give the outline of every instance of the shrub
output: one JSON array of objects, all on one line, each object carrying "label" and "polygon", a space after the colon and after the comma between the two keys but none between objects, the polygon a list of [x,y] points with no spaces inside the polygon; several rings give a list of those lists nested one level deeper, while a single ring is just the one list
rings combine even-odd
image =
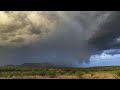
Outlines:
[{"label": "shrub", "polygon": [[50,78],[54,78],[56,76],[56,72],[49,72],[48,74]]},{"label": "shrub", "polygon": [[120,72],[117,72],[116,74],[119,79],[120,77]]}]

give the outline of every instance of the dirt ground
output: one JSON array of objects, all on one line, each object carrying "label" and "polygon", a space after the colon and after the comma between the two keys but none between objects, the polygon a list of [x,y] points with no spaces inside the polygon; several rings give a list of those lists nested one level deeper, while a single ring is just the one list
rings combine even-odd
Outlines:
[{"label": "dirt ground", "polygon": [[6,78],[0,78],[1,79],[117,79],[117,75],[116,77],[114,73],[106,72],[99,72],[101,73],[96,72],[95,73],[91,73],[85,74],[81,76],[73,75],[61,75],[53,77],[47,76],[30,76],[18,77],[12,76],[14,77]]},{"label": "dirt ground", "polygon": [[83,78],[88,79],[116,79],[115,74],[114,73],[106,72],[100,72],[102,73],[95,72],[97,73],[87,74],[83,75]]}]

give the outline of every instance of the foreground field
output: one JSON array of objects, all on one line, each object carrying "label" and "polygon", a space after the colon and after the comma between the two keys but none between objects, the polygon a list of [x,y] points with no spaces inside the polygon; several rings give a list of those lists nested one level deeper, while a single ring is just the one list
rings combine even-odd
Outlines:
[{"label": "foreground field", "polygon": [[60,69],[45,69],[25,67],[1,67],[0,70],[0,79],[119,79],[120,77],[120,67],[100,67],[86,68],[72,69],[74,68]]}]

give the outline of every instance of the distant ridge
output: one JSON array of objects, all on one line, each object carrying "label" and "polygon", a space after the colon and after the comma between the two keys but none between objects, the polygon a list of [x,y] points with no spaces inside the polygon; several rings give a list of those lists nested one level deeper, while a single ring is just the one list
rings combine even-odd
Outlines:
[{"label": "distant ridge", "polygon": [[[1,66],[4,67],[24,67],[33,68],[46,69],[50,69],[51,68],[56,69],[69,68],[74,68],[72,67],[67,67],[63,65],[62,67],[62,65],[58,65],[47,63],[26,63],[19,65],[15,65],[9,64],[11,65]],[[85,68],[109,68],[114,67],[112,68],[116,67],[114,68],[119,67],[120,67],[120,66],[94,66],[92,67],[84,67]],[[79,67],[79,68],[83,68],[83,67]]]},{"label": "distant ridge", "polygon": [[38,68],[46,69],[49,68],[47,69],[52,68],[70,68],[72,67],[67,67],[63,66],[59,65],[61,66],[57,65],[56,65],[48,63],[23,63],[25,64],[17,65],[13,65],[9,64],[11,65],[7,65],[4,67],[25,67]]}]

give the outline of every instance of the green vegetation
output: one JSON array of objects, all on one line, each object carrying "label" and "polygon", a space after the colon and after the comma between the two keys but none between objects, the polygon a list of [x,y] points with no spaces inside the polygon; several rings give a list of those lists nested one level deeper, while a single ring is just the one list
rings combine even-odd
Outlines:
[{"label": "green vegetation", "polygon": [[27,78],[29,77],[34,78],[32,77],[37,78],[47,78],[45,77],[50,78],[72,78],[85,79],[83,78],[87,79],[86,78],[90,79],[88,78],[93,79],[91,78],[95,79],[93,78],[98,79],[96,78],[100,79],[98,78],[105,79],[110,79],[108,78],[119,79],[120,77],[120,67],[114,67],[110,66],[112,67],[101,67],[85,68],[71,68],[53,69],[55,68],[47,69],[34,68],[26,67],[0,67],[0,78],[20,78],[24,77]]}]

